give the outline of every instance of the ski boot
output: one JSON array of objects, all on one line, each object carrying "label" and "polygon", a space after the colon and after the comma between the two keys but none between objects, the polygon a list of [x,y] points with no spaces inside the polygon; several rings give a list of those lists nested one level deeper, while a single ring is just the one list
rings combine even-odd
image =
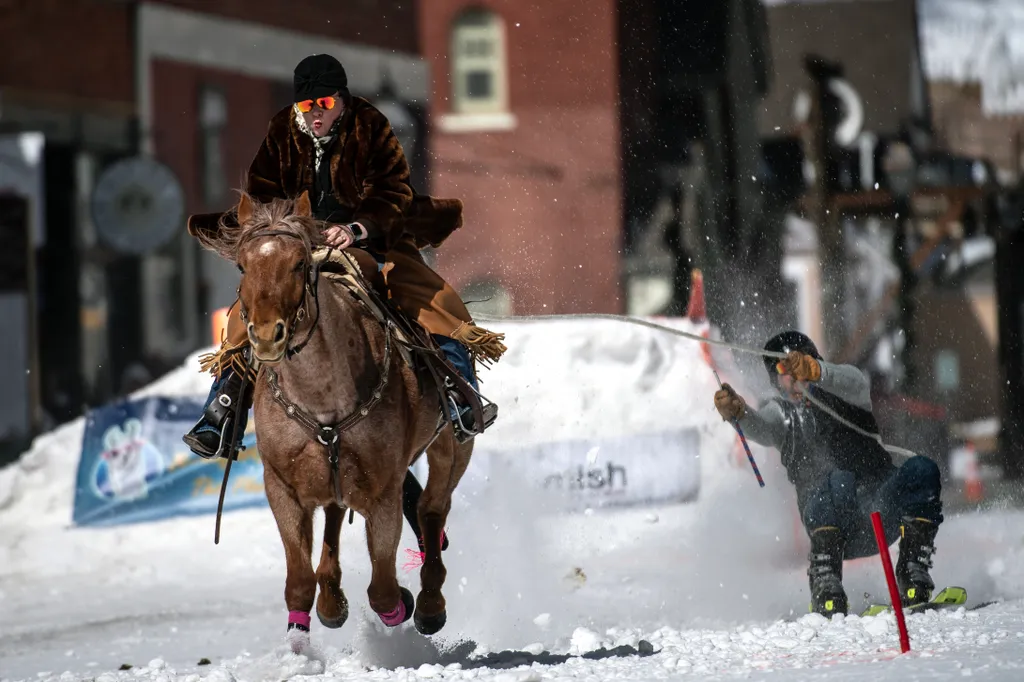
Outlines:
[{"label": "ski boot", "polygon": [[248,419],[248,408],[252,401],[253,389],[251,385],[247,387],[241,406],[235,406],[241,386],[241,378],[232,367],[228,366],[212,386],[201,418],[182,439],[194,453],[203,458],[227,457],[227,441],[231,436],[236,418],[240,421],[238,428],[238,451],[244,450],[241,441]]},{"label": "ski boot", "polygon": [[[497,405],[489,401],[483,400],[482,409],[484,423],[481,428],[476,425],[472,411],[462,395],[452,386],[446,386],[446,393],[449,403],[449,415],[455,431],[456,439],[460,444],[470,440],[491,426],[497,418]],[[432,335],[450,363],[479,395],[479,387],[468,350],[464,344],[452,338],[439,335]]]},{"label": "ski boot", "polygon": [[822,527],[811,532],[810,566],[808,572],[811,597],[811,611],[830,618],[837,613],[848,614],[848,599],[842,584],[842,574],[844,551],[844,543],[840,530],[834,527]]},{"label": "ski boot", "polygon": [[928,571],[932,566],[932,556],[935,551],[934,541],[939,527],[936,523],[922,518],[905,517],[901,526],[901,535],[898,560],[895,569],[895,575],[903,607],[915,606],[930,601],[935,585]]}]

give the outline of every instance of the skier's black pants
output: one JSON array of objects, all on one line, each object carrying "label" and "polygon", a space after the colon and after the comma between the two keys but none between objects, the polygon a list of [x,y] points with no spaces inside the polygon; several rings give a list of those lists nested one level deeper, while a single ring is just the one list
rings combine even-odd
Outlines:
[{"label": "skier's black pants", "polygon": [[833,471],[825,485],[807,497],[801,516],[807,531],[826,526],[839,527],[846,542],[845,558],[850,559],[874,555],[878,552],[869,515],[875,510],[881,513],[887,541],[890,545],[899,537],[902,518],[906,516],[926,519],[937,524],[942,523],[941,481],[938,466],[929,458],[919,455],[911,458],[885,478],[877,482],[857,484],[853,473],[842,470]]}]

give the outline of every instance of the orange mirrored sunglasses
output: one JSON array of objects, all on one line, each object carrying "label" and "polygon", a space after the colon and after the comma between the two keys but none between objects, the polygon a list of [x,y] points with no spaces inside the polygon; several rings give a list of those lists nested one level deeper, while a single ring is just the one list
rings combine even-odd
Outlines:
[{"label": "orange mirrored sunglasses", "polygon": [[335,97],[331,96],[322,97],[315,100],[311,99],[302,101],[296,103],[300,111],[304,113],[311,111],[315,102],[316,105],[325,110],[329,110],[333,109],[337,101]]}]

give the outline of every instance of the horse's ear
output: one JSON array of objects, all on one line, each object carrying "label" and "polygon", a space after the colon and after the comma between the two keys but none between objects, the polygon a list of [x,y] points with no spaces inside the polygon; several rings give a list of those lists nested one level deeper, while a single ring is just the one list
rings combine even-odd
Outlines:
[{"label": "horse's ear", "polygon": [[239,225],[244,225],[251,220],[253,213],[253,206],[252,201],[247,194],[242,194],[237,211],[237,219]]},{"label": "horse's ear", "polygon": [[308,191],[303,191],[301,195],[296,200],[294,206],[294,213],[299,216],[304,217],[310,217],[312,214],[311,206],[309,198]]}]

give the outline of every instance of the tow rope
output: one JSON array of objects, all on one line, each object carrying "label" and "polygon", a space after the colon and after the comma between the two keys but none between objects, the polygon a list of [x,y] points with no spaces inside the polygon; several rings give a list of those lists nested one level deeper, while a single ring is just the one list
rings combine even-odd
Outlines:
[{"label": "tow rope", "polygon": [[[486,322],[530,322],[555,320],[600,319],[646,327],[691,340],[724,348],[736,352],[779,359],[784,359],[788,356],[784,353],[764,350],[704,337],[668,326],[630,316],[599,313],[579,313],[577,314],[561,314],[507,317],[486,315],[473,315],[477,319]],[[860,435],[876,441],[890,454],[906,458],[915,457],[916,453],[906,449],[884,443],[879,433],[871,433],[850,422],[813,396],[811,390],[806,390],[802,393],[810,402],[836,421]],[[806,382],[799,382],[806,386]]]}]

